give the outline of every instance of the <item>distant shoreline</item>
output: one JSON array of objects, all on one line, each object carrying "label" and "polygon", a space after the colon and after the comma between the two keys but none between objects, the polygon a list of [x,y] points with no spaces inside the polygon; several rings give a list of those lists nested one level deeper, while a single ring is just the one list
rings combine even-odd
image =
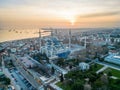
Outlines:
[{"label": "distant shoreline", "polygon": [[[18,30],[20,29],[15,29],[19,31],[19,32],[23,31],[23,32],[27,32],[29,33],[24,33],[23,37],[22,35],[23,33],[22,34],[18,33],[15,33],[14,31],[13,35],[11,35],[13,33],[9,32],[9,29],[5,30],[5,28],[4,30],[0,30],[1,34],[0,32],[0,36],[1,40],[0,38],[0,43],[9,42],[20,40],[30,39],[34,38],[38,38],[40,36],[36,34],[34,36],[33,33],[37,30],[39,29],[27,29],[23,30],[25,29],[21,30],[23,29]],[[71,28],[73,29],[67,28],[51,28],[51,30],[54,30],[52,31],[56,30],[60,31],[58,32],[63,31],[60,33],[67,34],[68,32],[68,30],[70,30],[74,33],[78,33],[79,31],[79,33],[84,32],[90,32],[99,31],[97,32],[104,30],[113,30],[118,28]],[[47,29],[50,30],[50,28],[45,28],[47,31]],[[10,35],[13,37],[11,39]],[[31,34],[28,36],[26,35]],[[5,31],[5,34],[4,32]],[[18,36],[20,37],[17,37]]]}]

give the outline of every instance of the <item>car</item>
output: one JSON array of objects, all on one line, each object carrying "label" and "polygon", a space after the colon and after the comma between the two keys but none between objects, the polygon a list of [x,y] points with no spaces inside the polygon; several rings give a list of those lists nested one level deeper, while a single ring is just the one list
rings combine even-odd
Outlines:
[{"label": "car", "polygon": [[12,73],[10,68],[9,71],[11,73]]},{"label": "car", "polygon": [[13,70],[13,69],[11,69],[10,71],[12,74]]},{"label": "car", "polygon": [[8,90],[12,90],[12,88],[10,87],[8,87]]},{"label": "car", "polygon": [[19,71],[17,70],[14,72],[19,73]]},{"label": "car", "polygon": [[0,73],[2,70],[2,68],[0,68]]},{"label": "car", "polygon": [[19,74],[19,76],[23,81],[24,79],[24,77],[23,76]]},{"label": "car", "polygon": [[26,86],[30,87],[32,85],[30,83]]},{"label": "car", "polygon": [[36,90],[38,89],[35,89],[33,86],[32,90]]},{"label": "car", "polygon": [[28,88],[31,90],[33,90],[33,87],[31,86]]},{"label": "car", "polygon": [[14,86],[10,85],[8,86],[8,90],[15,90]]},{"label": "car", "polygon": [[17,79],[15,78],[14,79],[17,83]]},{"label": "car", "polygon": [[26,84],[28,87],[29,83],[29,82],[27,82]]},{"label": "car", "polygon": [[12,78],[14,78],[13,74],[11,74]]},{"label": "car", "polygon": [[22,81],[25,83],[29,82],[25,79],[25,80]]},{"label": "car", "polygon": [[17,70],[15,67],[14,70]]}]

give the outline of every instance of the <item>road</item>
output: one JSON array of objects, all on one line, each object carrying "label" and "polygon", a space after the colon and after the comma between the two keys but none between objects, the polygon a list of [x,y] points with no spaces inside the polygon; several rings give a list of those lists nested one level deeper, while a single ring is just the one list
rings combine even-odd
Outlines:
[{"label": "road", "polygon": [[[18,85],[25,88],[23,90],[28,90],[28,88],[26,86],[23,82],[15,72],[14,70],[11,70],[10,77],[9,78],[12,79],[16,83],[16,85]],[[5,64],[4,64],[4,60],[2,56],[2,68],[4,72],[6,72],[4,71],[5,70]],[[12,76],[11,76],[12,75]],[[11,77],[11,78],[10,77]]]},{"label": "road", "polygon": [[20,85],[23,89],[24,90],[29,90],[27,87],[21,79],[18,74],[15,73],[15,71],[11,71],[13,72],[11,73],[15,78],[17,82],[15,82],[19,84],[17,85]]},{"label": "road", "polygon": [[14,61],[14,64],[16,67],[25,78],[28,82],[29,80],[29,82],[33,87],[38,88],[40,87],[40,83],[39,85],[34,78],[33,79],[33,75],[32,77],[28,72],[24,70],[22,66],[20,65],[19,64],[15,59],[15,58],[14,54],[12,57]]}]

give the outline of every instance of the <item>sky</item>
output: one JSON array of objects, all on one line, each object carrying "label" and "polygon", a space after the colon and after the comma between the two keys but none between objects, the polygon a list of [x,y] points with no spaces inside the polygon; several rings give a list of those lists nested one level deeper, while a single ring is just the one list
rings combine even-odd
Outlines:
[{"label": "sky", "polygon": [[116,27],[120,25],[120,0],[0,0],[0,22],[1,26],[4,25],[14,25],[12,26],[18,25],[22,27],[23,26],[31,26],[50,27],[88,27],[92,28],[97,27]]}]

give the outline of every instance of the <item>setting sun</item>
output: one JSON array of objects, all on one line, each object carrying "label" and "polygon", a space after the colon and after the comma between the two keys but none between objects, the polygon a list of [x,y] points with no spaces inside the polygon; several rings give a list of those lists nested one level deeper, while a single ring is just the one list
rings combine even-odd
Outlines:
[{"label": "setting sun", "polygon": [[64,18],[66,19],[72,24],[70,25],[74,25],[75,21],[75,18],[76,17],[72,16],[69,15]]},{"label": "setting sun", "polygon": [[76,20],[77,13],[68,11],[64,11],[66,12],[62,12],[58,14],[62,16],[61,17],[68,21],[71,25],[75,25],[74,24]]}]

